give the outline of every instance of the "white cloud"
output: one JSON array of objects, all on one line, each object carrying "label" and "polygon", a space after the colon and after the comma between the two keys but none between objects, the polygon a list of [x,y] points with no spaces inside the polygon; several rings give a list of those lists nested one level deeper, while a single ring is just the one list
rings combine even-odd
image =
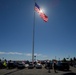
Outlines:
[{"label": "white cloud", "polygon": [[47,58],[49,56],[44,55],[41,57]]},{"label": "white cloud", "polygon": [[[46,58],[47,60],[48,56],[41,54],[35,53],[34,55],[38,58],[42,58],[42,59]],[[23,54],[27,57],[31,57],[32,55],[32,53]]]},{"label": "white cloud", "polygon": [[42,56],[42,54],[35,53],[35,56]]},{"label": "white cloud", "polygon": [[22,55],[22,53],[16,52],[0,52],[0,55],[4,54],[8,54],[9,56],[9,54],[16,55]]},{"label": "white cloud", "polygon": [[5,52],[0,52],[0,54],[5,54]]},{"label": "white cloud", "polygon": [[24,53],[14,52],[9,52],[6,54],[10,54],[15,55],[13,54],[18,55],[22,55]]},{"label": "white cloud", "polygon": [[[32,53],[26,53],[28,54],[23,54],[27,56],[32,56]],[[35,53],[34,55],[37,56],[42,56],[42,54]]]},{"label": "white cloud", "polygon": [[[31,57],[32,55],[32,53],[26,53],[14,52],[0,52],[0,55],[23,55],[27,57]],[[38,57],[47,58],[47,56],[42,54],[35,53],[34,55]]]},{"label": "white cloud", "polygon": [[32,56],[32,54],[30,53],[26,53],[28,54],[23,54],[27,56]]}]

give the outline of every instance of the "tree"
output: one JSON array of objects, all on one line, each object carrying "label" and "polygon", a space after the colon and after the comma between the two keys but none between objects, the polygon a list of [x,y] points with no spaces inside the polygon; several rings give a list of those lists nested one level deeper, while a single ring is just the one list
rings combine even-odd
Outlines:
[{"label": "tree", "polygon": [[1,62],[1,58],[0,60]]},{"label": "tree", "polygon": [[66,59],[64,57],[62,61],[65,62],[66,62]]}]

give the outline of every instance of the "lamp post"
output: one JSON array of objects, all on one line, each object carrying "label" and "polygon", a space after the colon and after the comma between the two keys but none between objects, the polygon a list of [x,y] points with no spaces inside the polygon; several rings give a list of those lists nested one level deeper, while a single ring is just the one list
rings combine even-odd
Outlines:
[{"label": "lamp post", "polygon": [[34,60],[36,61],[36,56],[34,56]]}]

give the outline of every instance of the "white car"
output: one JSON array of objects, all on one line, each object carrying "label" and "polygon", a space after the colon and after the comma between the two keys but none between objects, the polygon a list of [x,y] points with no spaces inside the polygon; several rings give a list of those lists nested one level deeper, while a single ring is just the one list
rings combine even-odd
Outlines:
[{"label": "white car", "polygon": [[25,64],[25,68],[28,68],[29,64]]},{"label": "white car", "polygon": [[35,69],[42,69],[42,65],[39,63],[37,63],[35,67],[37,68]]}]

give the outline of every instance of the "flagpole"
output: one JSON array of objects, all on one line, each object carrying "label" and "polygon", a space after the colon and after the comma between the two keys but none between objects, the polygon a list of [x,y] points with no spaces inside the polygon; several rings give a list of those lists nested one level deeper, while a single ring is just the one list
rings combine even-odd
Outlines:
[{"label": "flagpole", "polygon": [[[34,12],[34,17],[33,28],[33,40],[32,51],[32,63],[34,63],[34,46],[35,34],[35,10]],[[35,7],[35,0],[34,1],[34,9]]]}]

